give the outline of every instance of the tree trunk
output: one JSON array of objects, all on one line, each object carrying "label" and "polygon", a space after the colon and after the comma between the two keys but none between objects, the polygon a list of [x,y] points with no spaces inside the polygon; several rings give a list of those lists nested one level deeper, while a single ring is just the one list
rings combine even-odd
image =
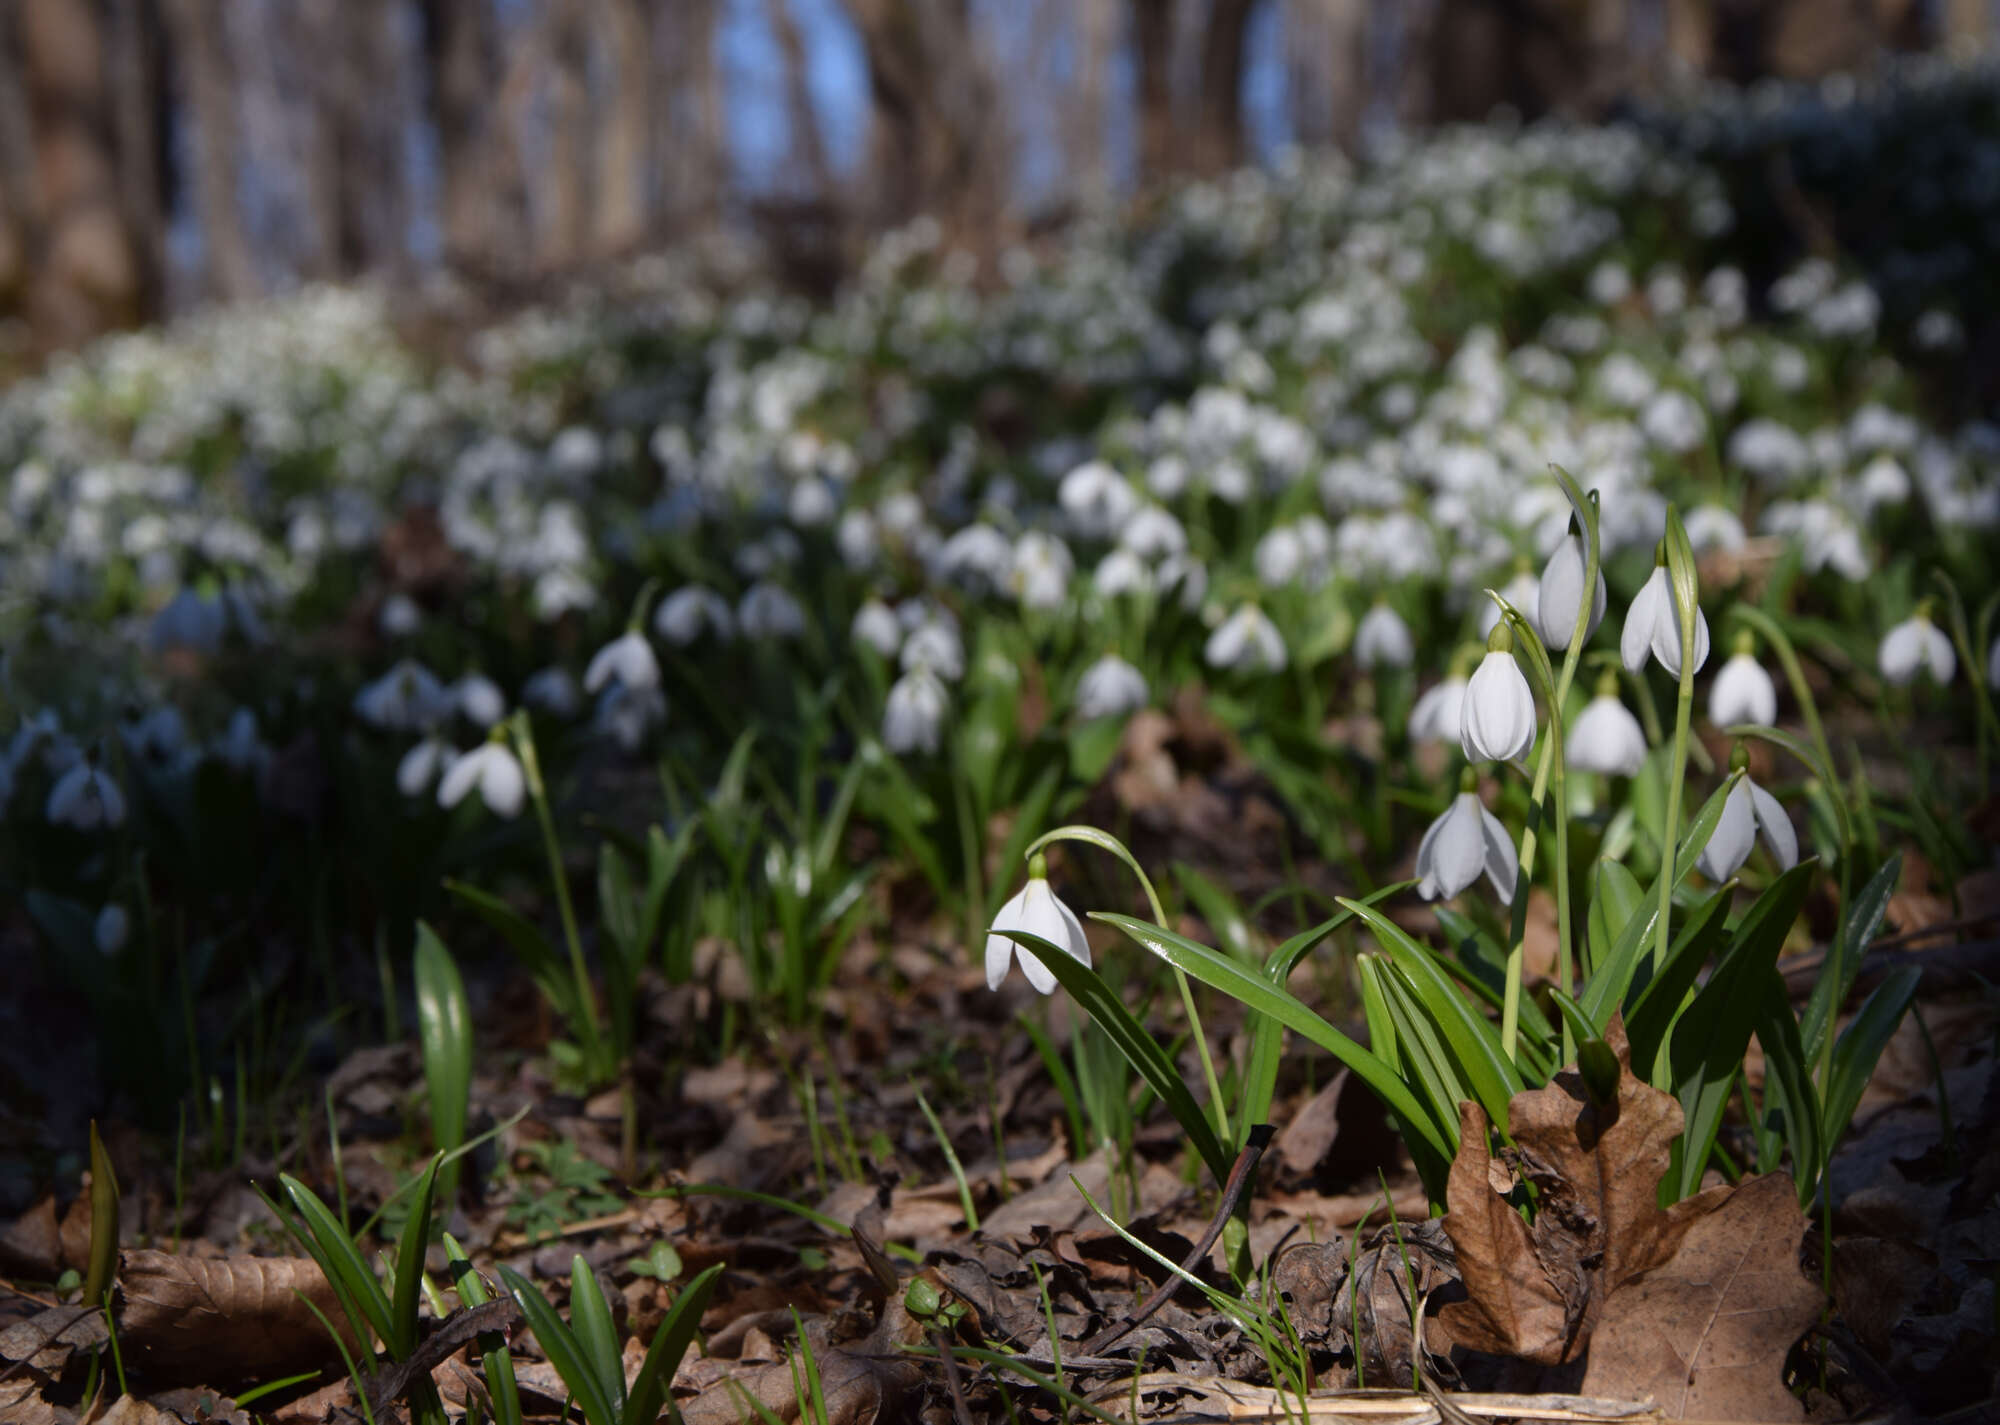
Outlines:
[{"label": "tree trunk", "polygon": [[1132,0],[1131,13],[1136,75],[1139,166],[1142,181],[1155,181],[1176,170],[1172,72],[1174,0]]},{"label": "tree trunk", "polygon": [[437,139],[440,180],[439,221],[444,259],[451,266],[481,266],[488,260],[490,244],[507,228],[500,219],[505,206],[496,190],[504,170],[487,150],[506,141],[490,122],[500,57],[490,0],[426,0],[421,11],[428,98]]},{"label": "tree trunk", "polygon": [[1077,0],[1075,11],[1076,38],[1073,45],[1079,56],[1078,79],[1074,92],[1065,146],[1074,169],[1074,186],[1088,201],[1100,201],[1110,192],[1111,182],[1107,137],[1107,98],[1109,91],[1109,69],[1119,41],[1120,24],[1115,0]]},{"label": "tree trunk", "polygon": [[966,0],[849,0],[849,11],[862,35],[870,76],[873,175],[878,213],[887,222],[904,222],[926,210],[962,226],[972,240],[991,240],[998,215],[999,126],[994,121],[995,89]]},{"label": "tree trunk", "polygon": [[792,151],[803,171],[805,184],[813,197],[832,204],[838,196],[807,78],[808,60],[790,0],[765,0],[765,11],[779,42],[785,82],[786,112]]},{"label": "tree trunk", "polygon": [[1196,155],[1199,168],[1212,172],[1232,167],[1243,160],[1242,88],[1249,24],[1258,0],[1211,0],[1208,22],[1202,38]]},{"label": "tree trunk", "polygon": [[164,34],[154,0],[109,0],[108,55],[120,205],[133,240],[140,273],[141,309],[152,314],[164,308],[168,154],[165,147],[169,120]]},{"label": "tree trunk", "polygon": [[610,48],[608,69],[610,80],[596,132],[595,197],[592,228],[594,249],[601,253],[622,253],[635,247],[646,234],[649,217],[647,147],[650,28],[644,0],[599,0],[598,10],[602,34]]},{"label": "tree trunk", "polygon": [[28,305],[31,322],[45,344],[68,345],[140,317],[141,269],[138,253],[119,203],[119,186],[111,144],[110,101],[106,82],[104,33],[90,0],[20,0],[15,10],[34,161],[30,222],[32,227]]},{"label": "tree trunk", "polygon": [[665,50],[659,61],[665,80],[656,85],[655,135],[660,152],[665,156],[663,204],[680,229],[711,229],[719,220],[727,173],[725,120],[720,78],[714,56],[719,20],[719,0],[676,0],[668,9],[667,24],[661,27]]},{"label": "tree trunk", "polygon": [[588,229],[590,144],[587,28],[580,0],[555,0],[546,91],[546,160],[539,165],[537,244],[537,262],[545,269],[569,266],[582,257]]},{"label": "tree trunk", "polygon": [[260,285],[237,197],[240,174],[237,138],[240,122],[236,80],[220,3],[216,0],[168,0],[167,11],[181,63],[183,100],[193,118],[195,199],[207,257],[208,289],[227,301],[253,295]]}]

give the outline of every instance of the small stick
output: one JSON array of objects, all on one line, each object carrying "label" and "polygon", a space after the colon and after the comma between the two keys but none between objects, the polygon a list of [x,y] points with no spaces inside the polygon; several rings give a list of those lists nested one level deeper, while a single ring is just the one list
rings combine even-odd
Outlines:
[{"label": "small stick", "polygon": [[[1213,1247],[1247,1187],[1256,1166],[1275,1133],[1272,1125],[1260,1124],[1252,1127],[1224,1186],[1222,1198],[1215,1214],[1200,1241],[1182,1263],[1182,1270],[1191,1274]],[[1106,1348],[1140,1326],[1168,1302],[1183,1283],[1181,1275],[1171,1273],[1135,1312],[1086,1342],[1083,1348],[1084,1356],[1100,1356]]]}]

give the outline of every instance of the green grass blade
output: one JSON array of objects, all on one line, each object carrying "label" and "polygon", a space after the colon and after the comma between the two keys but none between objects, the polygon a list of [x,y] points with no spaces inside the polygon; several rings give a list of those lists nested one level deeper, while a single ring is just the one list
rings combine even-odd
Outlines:
[{"label": "green grass blade", "polygon": [[1139,944],[1182,969],[1184,973],[1239,1000],[1249,1008],[1268,1015],[1326,1051],[1353,1070],[1430,1150],[1448,1161],[1456,1152],[1456,1116],[1447,1124],[1439,1122],[1428,1113],[1393,1069],[1259,973],[1248,969],[1232,958],[1159,927],[1124,916],[1098,911],[1092,918],[1119,928]]},{"label": "green grass blade", "polygon": [[371,1335],[387,1344],[394,1340],[389,1302],[375,1276],[369,1270],[344,1227],[313,1191],[288,1174],[280,1174],[280,1187],[306,1229],[300,1239],[318,1263],[347,1310],[358,1335],[365,1339]]},{"label": "green grass blade", "polygon": [[1902,856],[1899,851],[1882,864],[1853,898],[1846,910],[1844,931],[1809,998],[1800,1023],[1802,1045],[1809,1062],[1819,1064],[1826,1034],[1853,987],[1864,953],[1879,931],[1902,871]]},{"label": "green grass blade", "polygon": [[[448,949],[427,923],[418,921],[414,963],[416,1007],[435,1149],[447,1153],[463,1144],[467,1123],[473,1054],[471,1017],[463,981]],[[440,1189],[447,1206],[455,1200],[458,1168],[456,1160],[445,1167],[440,1178]]]},{"label": "green grass blade", "polygon": [[[1035,954],[1056,977],[1061,986],[1096,1021],[1179,1122],[1218,1184],[1226,1181],[1234,1160],[1220,1144],[1207,1118],[1160,1045],[1127,1010],[1121,1000],[1092,968],[1040,937],[1025,932],[999,931]],[[1254,979],[1254,972],[1243,972]]]},{"label": "green grass blade", "polygon": [[[1733,892],[1733,882],[1709,898],[1682,925],[1659,972],[1646,981],[1630,999],[1624,1013],[1634,1072],[1649,1081],[1660,1051],[1704,965],[1722,942]],[[1597,1034],[1602,1035],[1603,1025],[1598,1025]]]},{"label": "green grass blade", "polygon": [[1822,1132],[1822,1112],[1783,977],[1774,971],[1767,979],[1755,1032],[1765,1057],[1764,1113],[1767,1118],[1774,1112],[1782,1119],[1784,1135],[1792,1156],[1792,1171],[1802,1207],[1812,1201],[1825,1166],[1825,1144]]},{"label": "green grass blade", "polygon": [[662,1410],[671,1381],[694,1338],[723,1266],[720,1262],[704,1270],[685,1286],[656,1331],[635,1381],[622,1425],[652,1425]]},{"label": "green grass blade", "polygon": [[1343,907],[1353,910],[1368,926],[1407,979],[1419,1002],[1442,1034],[1467,1087],[1496,1124],[1505,1122],[1508,1100],[1526,1087],[1514,1062],[1502,1049],[1498,1027],[1475,1011],[1453,981],[1440,970],[1435,955],[1374,908],[1342,900]]},{"label": "green grass blade", "polygon": [[542,1351],[583,1410],[588,1425],[622,1425],[593,1368],[584,1355],[577,1338],[539,1289],[514,1269],[504,1265],[499,1268],[500,1279],[514,1297]]},{"label": "green grass blade", "polygon": [[1866,1000],[1834,1045],[1831,1074],[1825,1097],[1823,1127],[1829,1153],[1845,1133],[1880,1056],[1914,998],[1922,972],[1918,966],[1906,966],[1890,973]]},{"label": "green grass blade", "polygon": [[610,1309],[595,1275],[581,1254],[574,1254],[572,1260],[570,1305],[571,1327],[586,1365],[594,1372],[599,1389],[622,1417],[626,1399],[621,1344]]},{"label": "green grass blade", "polygon": [[444,888],[477,914],[509,945],[530,971],[537,984],[567,1022],[573,1025],[581,1023],[576,988],[567,960],[558,954],[543,933],[498,897],[462,882],[446,879]]},{"label": "green grass blade", "polygon": [[[1475,1098],[1409,981],[1394,962],[1385,958],[1375,965],[1379,986],[1396,1034],[1405,1079],[1423,1093],[1435,1120],[1456,1115],[1458,1103]],[[1504,1132],[1507,1121],[1504,1113],[1494,1121]]]},{"label": "green grass blade", "polygon": [[[481,1366],[485,1373],[488,1393],[494,1408],[496,1425],[522,1425],[522,1413],[517,1382],[513,1370],[511,1355],[501,1333],[483,1333],[476,1342]],[[492,1298],[459,1243],[447,1232],[443,1240],[454,1285],[462,1302],[469,1307],[484,1305]]]},{"label": "green grass blade", "polygon": [[[1289,938],[1274,949],[1266,962],[1266,974],[1276,985],[1284,986],[1299,963],[1319,942],[1354,918],[1355,912],[1344,902],[1338,912],[1328,919]],[[1415,886],[1416,880],[1407,880],[1384,887],[1352,903],[1364,906],[1373,906]]]},{"label": "green grass blade", "polygon": [[1016,1021],[1028,1036],[1056,1088],[1063,1103],[1071,1134],[1071,1150],[1081,1153],[1086,1137],[1084,1114],[1074,1078],[1047,1033],[1026,1014],[1016,1015]]},{"label": "green grass blade", "polygon": [[1591,872],[1592,894],[1586,925],[1585,945],[1589,966],[1603,965],[1608,961],[1634,916],[1643,912],[1646,901],[1643,889],[1630,871],[1618,861],[1599,859]]},{"label": "green grass blade", "polygon": [[407,1359],[417,1346],[417,1313],[440,1157],[434,1155],[419,1180],[411,1210],[404,1225],[397,1252],[390,1322],[393,1334],[386,1340],[392,1355],[398,1361]]}]

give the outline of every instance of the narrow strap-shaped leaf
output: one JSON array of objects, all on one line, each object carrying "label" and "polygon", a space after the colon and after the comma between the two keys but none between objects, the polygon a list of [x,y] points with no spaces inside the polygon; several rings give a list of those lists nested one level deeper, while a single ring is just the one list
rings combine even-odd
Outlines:
[{"label": "narrow strap-shaped leaf", "polygon": [[1661,968],[1630,996],[1624,1012],[1633,1068],[1642,1079],[1650,1079],[1653,1064],[1702,969],[1722,941],[1733,889],[1727,886],[1695,910],[1682,925]]},{"label": "narrow strap-shaped leaf", "polygon": [[1219,1185],[1227,1180],[1234,1159],[1225,1152],[1202,1110],[1161,1047],[1125,1007],[1114,992],[1093,969],[1041,937],[1028,932],[997,930],[1037,956],[1063,987],[1104,1030],[1132,1066],[1167,1105]]},{"label": "narrow strap-shaped leaf", "polygon": [[[1517,1042],[1517,1066],[1525,1083],[1536,1086],[1546,1083],[1557,1067],[1554,1050],[1559,1048],[1559,1040],[1552,1025],[1533,997],[1524,996],[1519,1003],[1520,1036]],[[1496,1014],[1504,1006],[1504,991],[1489,983],[1456,958],[1439,955],[1437,962],[1440,969]]]},{"label": "narrow strap-shaped leaf", "polygon": [[1802,1206],[1812,1202],[1825,1164],[1821,1109],[1782,974],[1774,970],[1765,983],[1762,1009],[1755,1031],[1764,1054],[1766,1067],[1764,1099],[1766,1117],[1775,1112],[1782,1120],[1783,1132],[1792,1157],[1792,1170]]},{"label": "narrow strap-shaped leaf", "polygon": [[1600,965],[1608,960],[1633,917],[1643,912],[1645,901],[1644,891],[1633,874],[1620,862],[1600,858],[1593,867],[1591,874],[1592,897],[1587,918],[1585,942],[1590,968]]},{"label": "narrow strap-shaped leaf", "polygon": [[1457,1061],[1465,1082],[1495,1123],[1505,1123],[1509,1099],[1527,1087],[1512,1059],[1503,1051],[1497,1026],[1475,1011],[1451,979],[1440,970],[1435,955],[1374,908],[1341,901],[1367,924],[1405,975]]},{"label": "narrow strap-shaped leaf", "polygon": [[389,1302],[374,1274],[368,1269],[345,1228],[312,1190],[288,1174],[280,1174],[279,1183],[289,1202],[304,1224],[307,1232],[301,1239],[333,1286],[357,1331],[365,1336],[371,1333],[385,1344],[394,1340]]},{"label": "narrow strap-shaped leaf", "polygon": [[1845,908],[1844,934],[1829,950],[1828,960],[1809,998],[1800,1022],[1801,1042],[1809,1062],[1818,1064],[1828,1028],[1836,1019],[1860,971],[1862,959],[1879,930],[1900,877],[1903,857],[1899,850],[1880,866]]},{"label": "narrow strap-shaped leaf", "polygon": [[[1266,972],[1275,984],[1283,987],[1304,956],[1327,936],[1354,918],[1355,912],[1344,905],[1332,917],[1287,939],[1275,948],[1266,960]],[[1415,880],[1407,880],[1386,886],[1358,900],[1359,905],[1372,906],[1418,885]]]},{"label": "narrow strap-shaped leaf", "polygon": [[[482,1335],[477,1344],[497,1425],[522,1425],[522,1411],[510,1353],[501,1334],[496,1332]],[[485,1285],[457,1241],[447,1232],[443,1240],[454,1285],[462,1302],[470,1308],[486,1304],[490,1297]]]},{"label": "narrow strap-shaped leaf", "polygon": [[[447,1153],[464,1142],[469,1103],[473,1048],[470,1012],[463,982],[447,947],[426,922],[418,921],[414,963],[414,979],[423,1063],[432,1121],[434,1148]],[[454,1199],[458,1171],[455,1162],[442,1170],[439,1182],[448,1205]]]},{"label": "narrow strap-shaped leaf", "polygon": [[[1409,981],[1394,961],[1384,958],[1376,966],[1378,984],[1395,1030],[1406,1081],[1412,1083],[1425,1097],[1435,1119],[1456,1113],[1458,1103],[1474,1098],[1440,1036],[1436,1025],[1420,1002]],[[1497,1121],[1504,1127],[1505,1117]]]},{"label": "narrow strap-shaped leaf", "polygon": [[626,1399],[621,1343],[610,1309],[592,1269],[581,1254],[574,1254],[572,1260],[570,1305],[571,1327],[587,1365],[593,1370],[603,1394],[622,1415]]},{"label": "narrow strap-shaped leaf", "polygon": [[1721,1123],[1737,1070],[1761,1011],[1765,982],[1803,903],[1818,864],[1809,858],[1780,877],[1759,898],[1736,927],[1729,948],[1672,1032],[1671,1066],[1686,1123],[1675,1201],[1691,1195],[1698,1187]]},{"label": "narrow strap-shaped leaf", "polygon": [[1456,1153],[1456,1118],[1445,1124],[1433,1119],[1389,1066],[1258,972],[1251,971],[1229,956],[1151,924],[1118,914],[1095,912],[1092,918],[1121,929],[1133,940],[1212,988],[1223,991],[1252,1009],[1269,1015],[1350,1067],[1404,1122],[1408,1130],[1420,1136],[1432,1151],[1448,1160]]},{"label": "narrow strap-shaped leaf", "polygon": [[574,1023],[578,1016],[576,989],[566,960],[558,956],[544,934],[499,898],[466,883],[447,879],[443,886],[477,914],[504,939],[525,964],[536,982],[566,1020]]},{"label": "narrow strap-shaped leaf", "polygon": [[604,1393],[595,1370],[587,1361],[579,1341],[539,1289],[512,1267],[500,1266],[499,1276],[520,1307],[527,1324],[550,1363],[583,1410],[588,1425],[623,1425],[618,1413]]},{"label": "narrow strap-shaped leaf", "polygon": [[397,1361],[407,1359],[417,1346],[417,1312],[430,1226],[434,1193],[441,1155],[434,1155],[419,1180],[410,1211],[403,1228],[397,1252],[390,1322],[393,1334],[386,1339],[392,1354]]},{"label": "narrow strap-shaped leaf", "polygon": [[685,1286],[657,1330],[634,1382],[622,1425],[653,1425],[661,1411],[669,1385],[695,1335],[724,1264],[718,1263],[704,1270]]},{"label": "narrow strap-shaped leaf", "polygon": [[1834,1045],[1831,1076],[1825,1091],[1823,1129],[1829,1153],[1845,1133],[1880,1056],[1914,998],[1922,973],[1919,966],[1906,966],[1890,973],[1863,1003],[1846,1030],[1842,1032]]}]

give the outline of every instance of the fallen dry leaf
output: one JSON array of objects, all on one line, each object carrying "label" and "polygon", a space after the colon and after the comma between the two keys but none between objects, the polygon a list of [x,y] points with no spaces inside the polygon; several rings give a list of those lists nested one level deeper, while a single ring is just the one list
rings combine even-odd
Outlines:
[{"label": "fallen dry leaf", "polygon": [[[1454,1245],[1468,1300],[1444,1306],[1440,1317],[1455,1344],[1553,1365],[1581,1358],[1605,1301],[1619,1286],[1670,1258],[1690,1223],[1713,1205],[1702,1196],[1663,1211],[1657,1204],[1657,1186],[1669,1166],[1671,1145],[1684,1126],[1678,1102],[1632,1075],[1622,1020],[1615,1015],[1605,1034],[1621,1065],[1616,1099],[1596,1105],[1574,1069],[1559,1072],[1547,1087],[1515,1095],[1508,1106],[1512,1146],[1497,1162],[1488,1151],[1488,1117],[1475,1103],[1460,1104],[1462,1145],[1449,1173],[1444,1228]],[[1506,1196],[1517,1174],[1538,1190],[1534,1224],[1525,1222]]]},{"label": "fallen dry leaf", "polygon": [[1803,1419],[1803,1407],[1784,1385],[1783,1366],[1790,1349],[1822,1309],[1821,1292],[1799,1269],[1798,1254],[1806,1223],[1790,1176],[1775,1174],[1744,1180],[1689,1229],[1669,1262],[1610,1298],[1599,1320],[1582,1390],[1587,1394],[1636,1399],[1651,1395],[1667,1418],[1771,1422]]},{"label": "fallen dry leaf", "polygon": [[156,1378],[197,1380],[225,1349],[233,1368],[247,1378],[268,1378],[339,1361],[333,1340],[300,1293],[345,1332],[349,1329],[334,1291],[311,1259],[239,1257],[204,1259],[146,1250],[131,1250],[120,1254],[118,1318],[121,1346],[128,1358],[142,1363]]}]

